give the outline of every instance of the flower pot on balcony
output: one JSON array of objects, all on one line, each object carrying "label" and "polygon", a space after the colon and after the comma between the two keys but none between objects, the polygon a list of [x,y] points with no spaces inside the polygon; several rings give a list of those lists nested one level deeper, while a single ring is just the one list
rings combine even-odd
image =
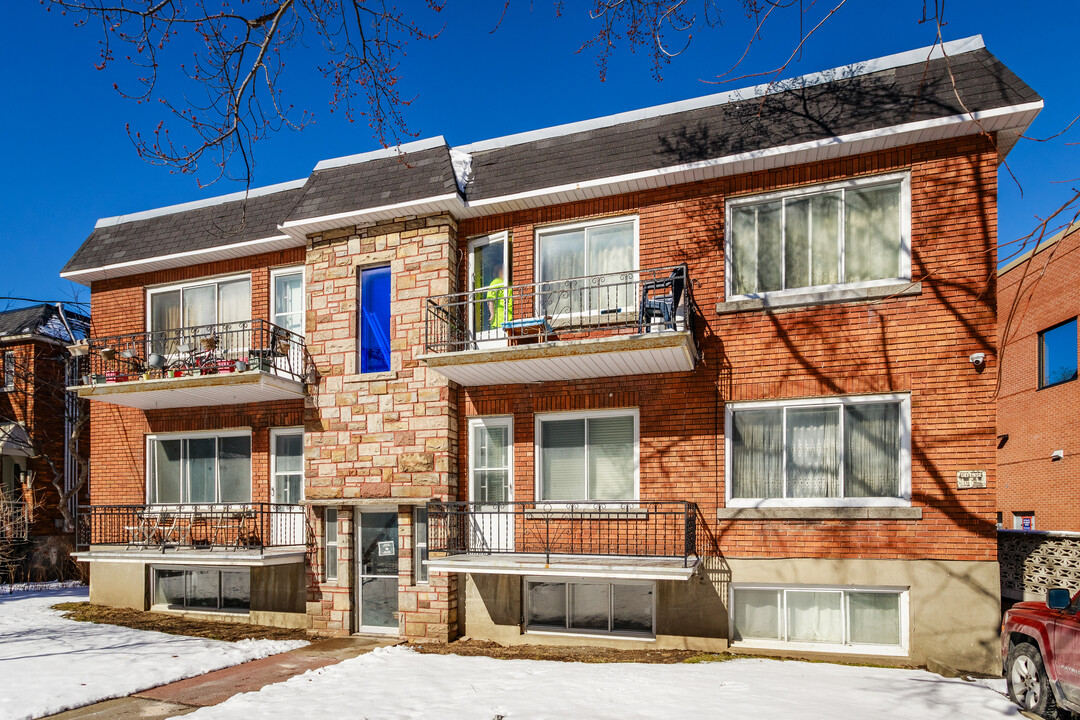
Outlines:
[{"label": "flower pot on balcony", "polygon": [[120,371],[114,371],[106,371],[105,376],[106,383],[124,382],[128,380],[128,376]]},{"label": "flower pot on balcony", "polygon": [[235,368],[235,361],[223,358],[219,358],[216,364],[217,372],[222,373],[232,373]]}]

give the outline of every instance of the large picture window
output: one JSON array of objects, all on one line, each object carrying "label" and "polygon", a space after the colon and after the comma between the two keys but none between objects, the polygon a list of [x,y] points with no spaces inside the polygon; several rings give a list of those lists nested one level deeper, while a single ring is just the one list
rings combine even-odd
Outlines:
[{"label": "large picture window", "polygon": [[874,178],[731,200],[727,207],[727,296],[753,296],[779,291],[910,278],[908,234],[910,206],[907,177]]},{"label": "large picture window", "polygon": [[731,618],[733,640],[739,644],[762,647],[796,646],[800,648],[839,651],[864,652],[871,654],[901,654],[906,644],[906,594],[903,590],[888,588],[863,588],[855,589],[828,587],[736,586],[731,591]]},{"label": "large picture window", "polygon": [[[589,312],[601,312],[632,307],[634,302],[632,277],[621,276],[637,269],[637,217],[632,217],[544,228],[537,231],[538,274],[537,279],[541,286],[542,313],[553,316]],[[612,275],[605,278],[593,278],[587,281],[567,282],[571,280],[602,275]]]},{"label": "large picture window", "polygon": [[210,568],[154,568],[154,604],[166,606],[171,609],[214,611],[248,611],[250,607],[250,570],[246,568],[229,570]]},{"label": "large picture window", "polygon": [[226,323],[247,322],[251,317],[250,278],[246,276],[214,280],[149,290],[149,330],[162,331]]},{"label": "large picture window", "polygon": [[636,499],[638,466],[638,415],[633,409],[587,413],[562,413],[537,416],[537,456],[539,460],[539,499],[550,501],[631,501]]},{"label": "large picture window", "polygon": [[910,456],[909,403],[907,396],[856,396],[728,405],[728,505],[733,506],[753,506],[775,504],[830,505],[860,505],[905,504],[909,501]]},{"label": "large picture window", "polygon": [[153,436],[148,439],[149,472],[148,493],[151,504],[182,504],[246,503],[251,501],[251,434],[234,434],[183,436]]},{"label": "large picture window", "polygon": [[359,363],[361,373],[390,371],[391,277],[390,266],[361,270],[360,275]]},{"label": "large picture window", "polygon": [[650,637],[654,636],[654,584],[650,582],[607,582],[600,580],[567,582],[544,579],[531,579],[527,581],[526,601],[527,605],[526,629],[532,631],[624,635]]}]

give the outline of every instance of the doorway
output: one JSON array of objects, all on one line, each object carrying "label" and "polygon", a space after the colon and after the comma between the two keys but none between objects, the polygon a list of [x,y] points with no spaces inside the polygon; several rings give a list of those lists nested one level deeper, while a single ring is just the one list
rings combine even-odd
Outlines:
[{"label": "doorway", "polygon": [[399,547],[398,516],[396,511],[372,511],[359,513],[357,529],[359,551],[357,560],[358,612],[357,628],[363,633],[395,634],[399,633],[398,613],[398,567]]}]

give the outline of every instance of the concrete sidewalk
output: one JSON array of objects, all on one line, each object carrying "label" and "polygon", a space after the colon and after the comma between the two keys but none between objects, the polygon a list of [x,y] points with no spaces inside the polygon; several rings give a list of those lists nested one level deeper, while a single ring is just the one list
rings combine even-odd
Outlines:
[{"label": "concrete sidewalk", "polygon": [[268,685],[284,681],[308,671],[331,665],[363,654],[376,648],[397,644],[397,640],[350,637],[316,641],[303,648],[238,665],[143,691],[128,697],[105,701],[51,716],[51,720],[121,720],[170,718],[185,715],[201,707],[216,705],[238,694],[256,691]]}]

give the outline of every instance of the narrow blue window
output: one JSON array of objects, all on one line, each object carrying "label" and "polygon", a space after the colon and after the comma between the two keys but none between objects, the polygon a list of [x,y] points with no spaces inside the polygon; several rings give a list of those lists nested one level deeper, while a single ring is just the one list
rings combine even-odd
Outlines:
[{"label": "narrow blue window", "polygon": [[361,270],[360,285],[360,373],[390,371],[390,296],[391,274],[389,266]]}]

